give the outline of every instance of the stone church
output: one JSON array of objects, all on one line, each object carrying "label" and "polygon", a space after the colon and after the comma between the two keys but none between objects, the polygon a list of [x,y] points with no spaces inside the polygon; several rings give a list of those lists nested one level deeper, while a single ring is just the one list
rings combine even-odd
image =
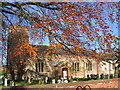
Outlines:
[{"label": "stone church", "polygon": [[[91,76],[95,76],[98,75],[100,77],[101,74],[106,75],[114,74],[114,67],[113,65],[103,61],[99,62],[96,59],[87,57],[86,56],[80,57],[78,56],[68,55],[63,52],[62,53],[62,54],[59,53],[55,58],[39,57],[39,54],[38,55],[39,58],[38,59],[36,62],[32,62],[33,69],[32,67],[31,69],[31,65],[27,65],[29,66],[25,69],[28,70],[30,70],[32,72],[32,71],[38,73],[39,73],[38,77],[42,77],[42,76],[54,78],[63,78],[65,80],[70,80],[72,78],[89,78],[87,77],[91,78]],[[38,52],[44,52],[48,47],[49,46],[38,46]],[[31,76],[29,76],[35,78],[37,77],[36,75],[38,74],[35,74],[31,73]]]},{"label": "stone church", "polygon": [[[44,77],[59,78],[63,78],[65,80],[71,80],[69,79],[77,77],[80,78],[85,78],[93,76],[91,75],[96,75],[101,76],[99,75],[103,74],[107,75],[114,74],[114,66],[106,62],[99,62],[95,59],[93,58],[89,58],[89,56],[90,54],[86,56],[86,55],[84,57],[84,54],[89,54],[88,53],[88,51],[84,51],[85,53],[84,52],[83,57],[78,56],[74,56],[70,54],[66,54],[66,52],[62,51],[59,53],[54,56],[56,57],[50,58],[44,56],[44,51],[50,46],[41,46],[37,45],[37,50],[38,48],[37,55],[37,60],[35,60],[29,57],[30,58],[23,58],[27,61],[29,61],[29,65],[28,63],[25,67],[23,63],[24,71],[25,71],[21,76],[22,79],[31,78],[35,79],[36,80],[40,78],[38,77]],[[28,26],[15,26],[15,27],[17,31],[13,30],[9,30],[10,34],[16,36],[17,34],[18,33],[23,36],[25,36],[26,39],[29,43],[29,31]],[[15,37],[14,38],[9,35],[8,38],[15,42],[13,42],[8,43],[12,45],[11,47],[9,44],[8,52],[8,64],[12,65],[15,61],[13,59],[11,60],[9,59],[11,55],[10,54],[14,52],[14,51],[13,47],[16,46],[16,43],[24,43],[24,40],[20,41],[18,40],[22,38],[20,37],[19,36],[17,41]],[[13,64],[17,66],[12,67],[8,70],[11,70],[15,68],[18,68],[18,72],[21,68],[16,67],[21,63],[17,63],[19,64]],[[11,71],[11,74],[13,74],[13,71]],[[34,46],[36,45],[31,45]],[[43,55],[40,54],[42,53]],[[22,66],[22,63],[21,64]],[[18,73],[19,75],[19,72]]]}]

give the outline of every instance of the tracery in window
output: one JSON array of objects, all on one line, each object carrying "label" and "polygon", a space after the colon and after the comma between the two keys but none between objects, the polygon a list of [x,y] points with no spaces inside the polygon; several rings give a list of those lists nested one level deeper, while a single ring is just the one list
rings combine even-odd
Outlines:
[{"label": "tracery in window", "polygon": [[36,63],[36,72],[44,72],[44,63],[42,62],[38,62],[40,63]]},{"label": "tracery in window", "polygon": [[73,62],[72,67],[73,65],[73,71],[80,71],[80,67],[79,62]]},{"label": "tracery in window", "polygon": [[86,63],[86,67],[87,71],[92,71],[92,63],[88,62],[90,63]]}]

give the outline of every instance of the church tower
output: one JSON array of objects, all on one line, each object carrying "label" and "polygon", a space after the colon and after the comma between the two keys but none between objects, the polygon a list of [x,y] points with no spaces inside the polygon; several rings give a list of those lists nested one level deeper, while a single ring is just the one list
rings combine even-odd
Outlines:
[{"label": "church tower", "polygon": [[22,79],[22,76],[24,72],[25,64],[27,63],[25,63],[27,58],[29,57],[27,53],[26,54],[26,50],[21,47],[26,43],[27,44],[29,44],[29,26],[21,25],[14,25],[9,27],[8,36],[8,42],[7,57],[7,68],[9,71],[9,72],[11,75],[12,80],[17,79],[15,78],[20,79]]}]

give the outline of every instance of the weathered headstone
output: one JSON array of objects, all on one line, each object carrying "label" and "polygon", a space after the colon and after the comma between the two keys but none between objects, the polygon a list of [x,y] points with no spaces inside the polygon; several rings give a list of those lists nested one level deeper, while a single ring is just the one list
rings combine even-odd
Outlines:
[{"label": "weathered headstone", "polygon": [[4,86],[7,86],[7,78],[5,78],[4,81]]},{"label": "weathered headstone", "polygon": [[55,84],[55,79],[52,79],[52,84]]},{"label": "weathered headstone", "polygon": [[45,83],[48,83],[48,77],[45,77]]},{"label": "weathered headstone", "polygon": [[64,80],[64,83],[68,83],[68,80]]},{"label": "weathered headstone", "polygon": [[60,83],[61,83],[61,80],[59,78],[57,82]]}]

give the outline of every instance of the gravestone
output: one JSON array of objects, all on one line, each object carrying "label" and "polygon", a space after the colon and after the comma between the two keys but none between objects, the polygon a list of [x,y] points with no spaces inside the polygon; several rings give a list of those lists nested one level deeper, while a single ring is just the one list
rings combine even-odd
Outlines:
[{"label": "gravestone", "polygon": [[48,77],[45,77],[45,83],[48,83]]},{"label": "gravestone", "polygon": [[59,78],[57,82],[60,83],[61,83],[61,80]]},{"label": "gravestone", "polygon": [[4,86],[7,86],[7,78],[5,78],[4,81]]},{"label": "gravestone", "polygon": [[55,79],[52,79],[52,84],[55,84]]},{"label": "gravestone", "polygon": [[64,83],[68,83],[68,80],[64,80]]}]

